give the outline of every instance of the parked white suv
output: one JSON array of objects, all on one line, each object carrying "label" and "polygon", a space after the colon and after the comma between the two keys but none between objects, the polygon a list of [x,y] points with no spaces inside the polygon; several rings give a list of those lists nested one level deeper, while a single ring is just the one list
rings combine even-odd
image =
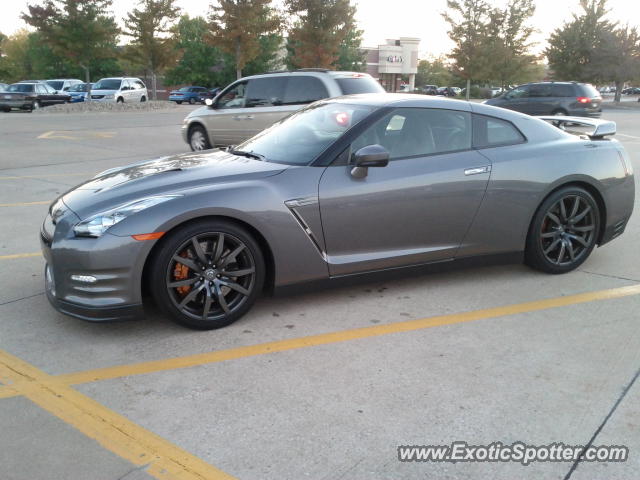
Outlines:
[{"label": "parked white suv", "polygon": [[122,103],[127,102],[145,102],[148,98],[147,88],[141,80],[137,78],[125,77],[113,77],[109,78],[104,78],[95,83],[91,90],[91,101],[101,101]]},{"label": "parked white suv", "polygon": [[301,70],[277,72],[251,76],[240,79],[227,87],[212,101],[207,99],[207,106],[196,109],[185,118],[182,129],[183,138],[194,151],[203,150],[218,146],[236,145],[253,136],[295,111],[306,105],[318,100],[352,94],[367,93],[384,93],[382,86],[368,74],[356,72],[343,72],[318,69],[301,69]]},{"label": "parked white suv", "polygon": [[55,90],[59,92],[67,92],[71,87],[75,85],[85,83],[81,80],[77,79],[51,79],[44,81]]}]

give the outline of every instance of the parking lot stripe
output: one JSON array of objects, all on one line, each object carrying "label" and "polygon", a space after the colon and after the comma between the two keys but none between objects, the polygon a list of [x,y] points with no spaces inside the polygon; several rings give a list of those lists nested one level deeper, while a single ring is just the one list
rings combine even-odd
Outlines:
[{"label": "parking lot stripe", "polygon": [[34,252],[32,253],[11,254],[9,255],[0,255],[0,260],[5,260],[16,259],[34,257],[38,256],[42,256],[42,252]]},{"label": "parking lot stripe", "polygon": [[525,313],[603,300],[608,300],[640,294],[640,283],[635,285],[528,302],[466,312],[392,323],[283,340],[205,353],[126,365],[109,367],[57,376],[58,380],[69,385],[79,384],[123,377],[177,369],[279,352],[348,341],[461,323]]},{"label": "parking lot stripe", "polygon": [[51,203],[50,199],[47,201],[23,202],[15,203],[8,203],[0,204],[0,207],[15,207],[24,206],[41,205],[45,205]]},{"label": "parking lot stripe", "polygon": [[144,471],[158,479],[203,480],[231,480],[235,478],[204,461],[91,399],[20,359],[0,350],[0,378],[11,381],[24,396],[37,405],[75,428],[107,449],[137,466],[144,466]]}]

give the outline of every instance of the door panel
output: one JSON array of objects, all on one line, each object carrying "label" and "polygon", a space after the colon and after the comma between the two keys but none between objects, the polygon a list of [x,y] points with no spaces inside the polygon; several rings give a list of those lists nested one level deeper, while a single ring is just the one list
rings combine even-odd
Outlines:
[{"label": "door panel", "polygon": [[[319,198],[330,272],[332,276],[450,259],[454,257],[475,215],[484,195],[490,174],[490,162],[475,150],[439,153],[393,159],[394,152],[409,153],[411,148],[421,149],[446,148],[446,145],[428,144],[419,139],[417,143],[411,143],[411,138],[418,133],[410,128],[410,120],[399,120],[394,115],[384,131],[384,138],[372,136],[369,130],[352,144],[352,152],[364,144],[380,144],[391,151],[392,159],[386,167],[369,168],[365,178],[356,178],[351,175],[352,166],[329,166],[322,176],[319,187]],[[447,123],[435,121],[441,136]],[[459,139],[447,141],[453,146]]]}]

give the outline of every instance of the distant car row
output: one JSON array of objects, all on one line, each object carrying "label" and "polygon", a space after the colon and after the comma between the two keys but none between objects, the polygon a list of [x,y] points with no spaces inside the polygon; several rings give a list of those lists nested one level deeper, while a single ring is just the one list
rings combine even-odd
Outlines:
[{"label": "distant car row", "polygon": [[433,95],[440,96],[453,97],[459,95],[462,91],[462,89],[455,87],[439,87],[435,85],[425,85],[419,90],[423,93],[427,95]]},{"label": "distant car row", "polygon": [[90,92],[92,101],[125,103],[123,102],[145,102],[148,98],[148,93],[145,85],[140,79],[127,77],[103,78],[95,83],[89,84],[73,79],[37,80],[26,80],[12,85],[0,84],[0,110],[7,112],[15,109],[32,111],[46,106],[64,103],[84,102]]}]

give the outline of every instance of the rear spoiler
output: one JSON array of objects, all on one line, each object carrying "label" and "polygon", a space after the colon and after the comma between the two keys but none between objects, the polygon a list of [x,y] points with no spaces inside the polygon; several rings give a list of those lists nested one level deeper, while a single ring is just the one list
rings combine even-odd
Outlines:
[{"label": "rear spoiler", "polygon": [[[555,126],[570,133],[574,133],[588,136],[592,139],[602,139],[606,136],[615,135],[617,127],[615,122],[611,121],[581,117],[561,116],[539,116],[538,118],[553,124]],[[581,126],[593,127],[594,130],[590,133],[579,131],[572,131],[565,128],[571,126]]]}]

